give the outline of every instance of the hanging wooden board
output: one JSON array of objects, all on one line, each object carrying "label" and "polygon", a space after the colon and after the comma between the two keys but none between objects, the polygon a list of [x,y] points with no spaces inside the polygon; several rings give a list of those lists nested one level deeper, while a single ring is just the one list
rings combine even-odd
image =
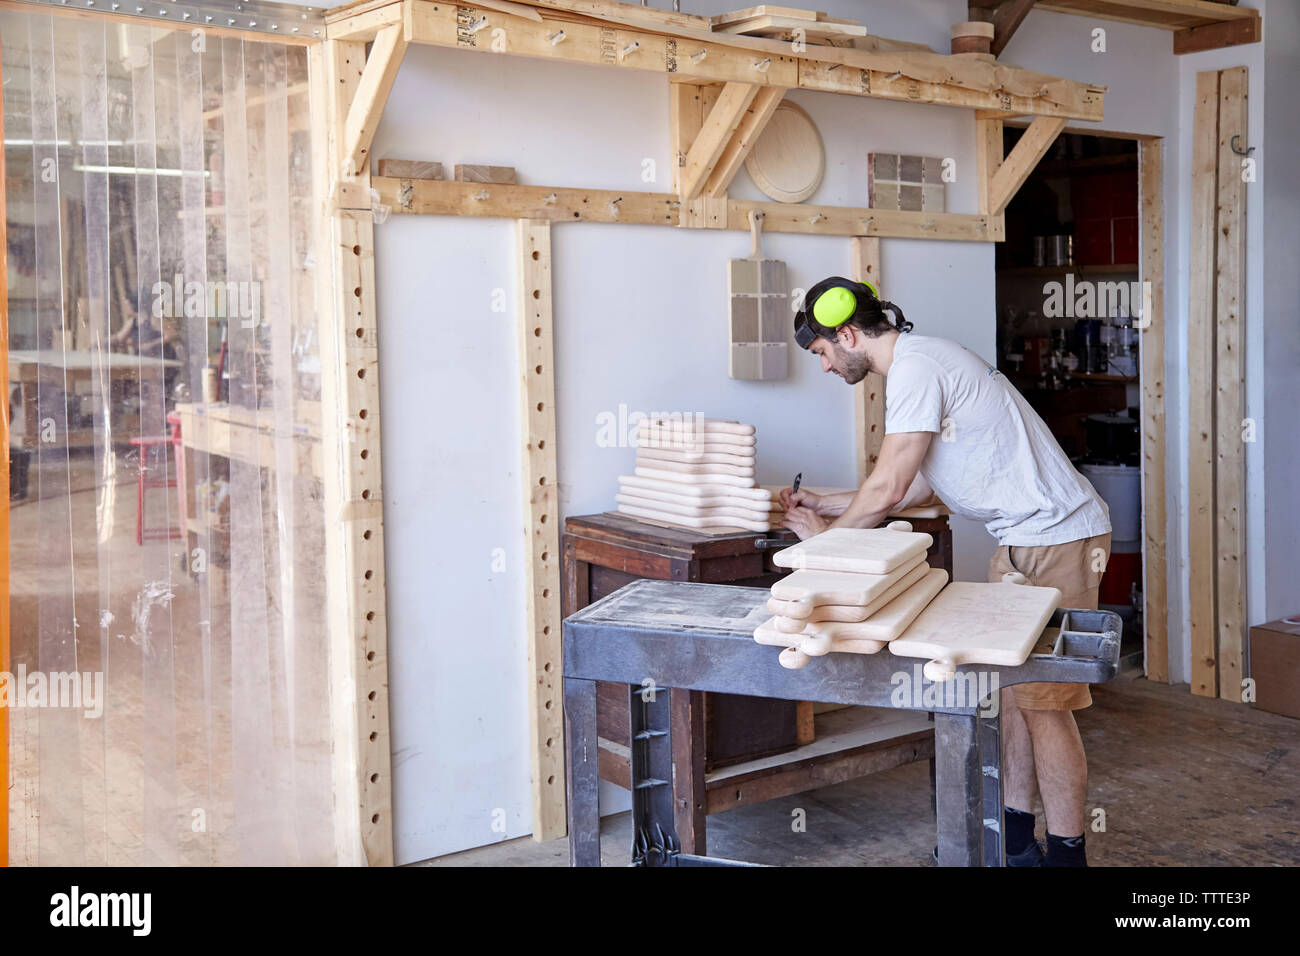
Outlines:
[{"label": "hanging wooden board", "polygon": [[775,565],[785,568],[853,572],[872,574],[886,574],[926,551],[934,541],[929,534],[886,527],[869,529],[849,528],[832,528],[774,554],[772,560]]},{"label": "hanging wooden board", "polygon": [[937,682],[951,679],[958,664],[980,664],[1016,666],[1024,663],[1060,602],[1061,593],[1058,589],[1006,583],[954,582],[944,589],[914,621],[902,635],[890,643],[890,651],[896,655],[930,659],[923,670],[927,678]]},{"label": "hanging wooden board", "polygon": [[745,161],[746,170],[757,187],[766,195],[779,202],[800,203],[810,197],[821,183],[825,169],[825,149],[818,130],[806,110],[786,99],[778,107]]}]

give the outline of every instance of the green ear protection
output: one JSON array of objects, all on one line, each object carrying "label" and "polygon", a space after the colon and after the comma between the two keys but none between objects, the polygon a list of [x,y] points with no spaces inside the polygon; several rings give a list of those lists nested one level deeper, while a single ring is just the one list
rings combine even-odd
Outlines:
[{"label": "green ear protection", "polygon": [[[851,290],[843,286],[835,286],[822,293],[813,304],[812,314],[818,323],[829,328],[837,327],[851,317],[857,309],[857,298]],[[863,282],[871,292],[878,298],[878,293],[870,283]]]},{"label": "green ear protection", "polygon": [[853,281],[840,277],[832,277],[816,284],[805,294],[804,307],[795,316],[795,341],[806,350],[816,338],[816,333],[808,323],[810,319],[825,328],[837,328],[854,315],[858,308],[858,294],[864,286],[871,296],[878,298],[877,290],[870,283]]}]

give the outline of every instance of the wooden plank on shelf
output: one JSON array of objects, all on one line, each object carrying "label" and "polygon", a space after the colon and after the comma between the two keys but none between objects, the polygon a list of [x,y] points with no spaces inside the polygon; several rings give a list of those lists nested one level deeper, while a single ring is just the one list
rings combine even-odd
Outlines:
[{"label": "wooden plank on shelf", "polygon": [[1168,683],[1168,604],[1167,507],[1165,381],[1166,344],[1164,308],[1163,140],[1151,138],[1139,141],[1139,173],[1141,241],[1139,278],[1151,289],[1149,300],[1145,301],[1140,334],[1142,447],[1143,549],[1143,583],[1146,679]]},{"label": "wooden plank on shelf", "polygon": [[1218,164],[1214,325],[1215,329],[1215,481],[1218,696],[1238,702],[1242,700],[1243,656],[1248,621],[1246,617],[1245,414],[1246,183],[1242,171],[1242,158],[1232,151],[1233,137],[1241,144],[1248,143],[1248,68],[1236,67],[1219,72],[1217,160]]},{"label": "wooden plank on shelf", "polygon": [[802,38],[810,41],[864,37],[867,33],[866,28],[858,24],[812,20],[770,15],[763,15],[713,27],[715,32],[743,35],[797,37],[802,33]]},{"label": "wooden plank on shelf", "polygon": [[760,88],[757,84],[726,83],[710,113],[704,119],[703,124],[690,149],[685,162],[678,171],[679,195],[682,199],[694,198],[700,194],[710,174],[740,125]]},{"label": "wooden plank on shelf", "polygon": [[458,182],[474,183],[517,184],[517,176],[515,168],[510,166],[472,164],[457,164],[454,168],[454,180]]},{"label": "wooden plank on shelf", "polygon": [[1180,30],[1220,22],[1258,18],[1258,10],[1203,0],[1039,0],[1038,9],[1138,24],[1172,30]]},{"label": "wooden plank on shelf", "polygon": [[748,213],[752,208],[764,212],[764,231],[811,234],[957,240],[962,241],[997,241],[1003,238],[1002,218],[980,215],[920,212],[878,209],[727,200],[727,229],[748,229]]},{"label": "wooden plank on shelf", "polygon": [[[884,435],[884,378],[876,373],[868,373],[865,379],[854,386],[855,431],[858,486],[862,485],[876,465]],[[869,281],[879,294],[883,295],[880,274],[880,238],[859,236],[851,238],[851,256],[849,277],[857,281]]]},{"label": "wooden plank on shelf", "polygon": [[343,143],[340,161],[348,175],[368,164],[370,147],[406,49],[407,42],[402,24],[392,24],[382,28],[375,37],[361,77],[350,103],[343,129]]},{"label": "wooden plank on shelf", "polygon": [[378,176],[401,179],[417,179],[440,180],[445,179],[443,166],[441,162],[406,160],[385,158],[378,160]]},{"label": "wooden plank on shelf", "polygon": [[1193,118],[1193,134],[1188,345],[1189,506],[1188,510],[1189,596],[1189,619],[1192,693],[1203,696],[1217,696],[1216,550],[1214,449],[1215,315],[1216,227],[1219,75],[1215,70],[1197,73]]},{"label": "wooden plank on shelf", "polygon": [[988,213],[995,215],[1002,214],[1013,197],[1064,128],[1066,120],[1052,117],[1037,117],[991,176],[988,188]]},{"label": "wooden plank on shelf", "polygon": [[550,221],[521,219],[517,226],[520,315],[517,334],[520,366],[522,419],[525,430],[521,466],[527,560],[525,567],[526,620],[528,632],[530,759],[534,840],[543,841],[562,837],[566,831],[563,705],[561,671],[561,593],[554,363]]}]

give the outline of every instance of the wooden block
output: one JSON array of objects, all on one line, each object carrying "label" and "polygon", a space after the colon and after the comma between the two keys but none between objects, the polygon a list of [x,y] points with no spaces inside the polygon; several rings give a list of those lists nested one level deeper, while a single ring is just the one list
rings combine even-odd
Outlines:
[{"label": "wooden block", "polygon": [[379,159],[378,164],[379,176],[405,179],[438,180],[444,180],[443,164],[439,162],[392,159]]},{"label": "wooden block", "polygon": [[1250,628],[1249,649],[1252,675],[1256,682],[1256,697],[1253,703],[1255,708],[1300,719],[1300,624],[1281,620]]},{"label": "wooden block", "polygon": [[506,184],[511,185],[517,184],[515,167],[505,166],[477,165],[467,165],[457,164],[454,168],[455,181],[462,182]]}]

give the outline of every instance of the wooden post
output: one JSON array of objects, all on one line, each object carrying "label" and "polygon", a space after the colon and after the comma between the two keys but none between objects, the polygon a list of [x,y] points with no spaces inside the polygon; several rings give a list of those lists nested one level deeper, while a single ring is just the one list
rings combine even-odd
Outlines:
[{"label": "wooden post", "polygon": [[[317,136],[315,186],[322,222],[317,231],[318,293],[321,323],[323,485],[331,687],[336,840],[340,864],[393,865],[393,857],[378,374],[373,221],[369,203],[369,161],[354,169],[342,154],[346,121],[366,63],[364,42],[327,40],[310,48],[313,128]],[[339,190],[344,183],[356,188]]]},{"label": "wooden post", "polygon": [[[857,472],[859,487],[875,467],[884,437],[884,390],[885,382],[883,376],[869,372],[865,379],[854,386],[855,427],[857,442]],[[869,282],[883,295],[880,283],[880,239],[872,237],[853,237],[851,250],[850,279]]]},{"label": "wooden post", "polygon": [[1239,66],[1219,73],[1218,163],[1215,292],[1215,482],[1218,696],[1241,702],[1245,632],[1245,468],[1244,437],[1245,321],[1246,189],[1240,157],[1232,151],[1233,138],[1243,150],[1248,140],[1248,69]]},{"label": "wooden post", "polygon": [[1215,696],[1217,692],[1214,484],[1214,304],[1216,257],[1216,228],[1219,74],[1214,71],[1197,73],[1194,110],[1188,346],[1189,472],[1189,576],[1191,667],[1191,691],[1199,696]]},{"label": "wooden post", "polygon": [[518,222],[519,318],[518,331],[521,414],[524,442],[521,467],[524,501],[529,684],[530,746],[534,840],[543,841],[563,836],[566,831],[563,702],[561,693],[561,604],[554,370],[550,221],[525,219]]},{"label": "wooden post", "polygon": [[1166,502],[1165,333],[1163,287],[1163,257],[1162,140],[1146,139],[1139,142],[1139,177],[1141,229],[1140,279],[1151,290],[1149,300],[1144,301],[1140,345],[1142,397],[1144,576],[1145,667],[1148,680],[1169,682],[1168,650],[1168,565],[1166,549]]}]

